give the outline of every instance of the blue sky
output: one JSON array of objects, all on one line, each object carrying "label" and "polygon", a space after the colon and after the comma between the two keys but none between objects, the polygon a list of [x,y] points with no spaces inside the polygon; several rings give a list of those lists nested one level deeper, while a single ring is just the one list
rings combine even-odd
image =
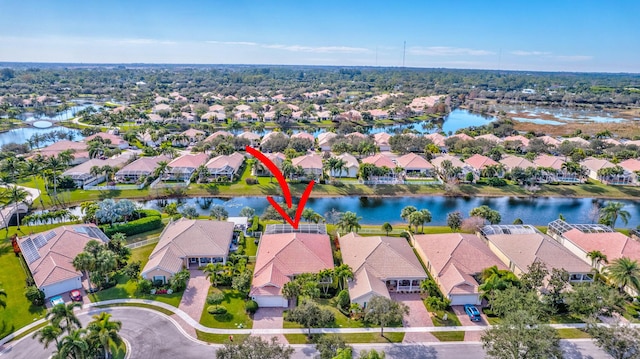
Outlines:
[{"label": "blue sky", "polygon": [[488,0],[426,1],[349,1],[345,0],[307,1],[252,1],[244,0],[222,1],[148,1],[116,0],[100,2],[90,1],[0,1],[0,61],[114,63],[290,64],[331,65],[402,66],[404,40],[406,44],[405,66],[554,71],[640,72],[640,26],[636,23],[640,8],[640,0],[580,1],[492,1]]}]

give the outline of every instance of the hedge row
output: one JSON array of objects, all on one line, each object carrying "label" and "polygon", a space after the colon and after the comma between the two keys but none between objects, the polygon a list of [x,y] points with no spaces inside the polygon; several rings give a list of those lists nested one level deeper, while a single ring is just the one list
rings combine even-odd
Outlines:
[{"label": "hedge row", "polygon": [[159,211],[151,209],[140,209],[136,211],[142,218],[147,217],[161,217],[161,213]]},{"label": "hedge row", "polygon": [[160,216],[152,216],[146,217],[140,219],[127,222],[128,223],[117,224],[113,226],[106,225],[101,227],[104,233],[109,237],[110,237],[114,234],[119,232],[129,236],[161,228],[163,224]]}]

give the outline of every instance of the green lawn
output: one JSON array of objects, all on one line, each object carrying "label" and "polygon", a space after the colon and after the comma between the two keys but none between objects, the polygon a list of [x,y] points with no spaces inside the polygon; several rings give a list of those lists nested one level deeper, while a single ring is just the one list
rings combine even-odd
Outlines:
[{"label": "green lawn", "polygon": [[155,229],[150,231],[134,235],[128,236],[126,240],[128,244],[142,241],[155,238],[158,238],[164,228],[164,226],[161,228]]},{"label": "green lawn", "polygon": [[[242,328],[252,328],[253,320],[245,311],[245,296],[236,290],[225,288],[221,290],[224,294],[225,298],[221,304],[229,311],[223,315],[211,315],[206,310],[209,305],[205,303],[200,319],[200,323],[206,327],[235,329]],[[213,292],[220,291],[221,289],[211,287],[209,290],[209,294]]]},{"label": "green lawn", "polygon": [[563,314],[559,315],[555,315],[550,318],[549,323],[552,324],[567,324],[584,323],[584,321],[578,317],[570,314]]},{"label": "green lawn", "polygon": [[255,239],[250,237],[247,237],[245,243],[246,248],[245,249],[245,254],[248,256],[256,256],[258,244],[255,243]]},{"label": "green lawn", "polygon": [[[430,310],[430,312],[436,314],[432,318],[433,323],[435,327],[450,326],[461,326],[459,319],[451,309],[445,311],[438,311],[434,312]],[[445,313],[447,314],[447,319],[446,321],[442,319]]]},{"label": "green lawn", "polygon": [[[116,278],[118,284],[114,287],[94,293],[89,295],[90,300],[94,302],[115,299],[133,298],[154,300],[169,304],[178,308],[183,292],[178,293],[158,295],[142,294],[137,292],[137,283],[126,276],[117,273]],[[152,244],[133,249],[130,261],[141,260],[141,268],[145,265],[148,260],[150,254],[155,246],[155,244]]]},{"label": "green lawn", "polygon": [[[354,320],[346,316],[335,307],[334,299],[317,299],[316,301],[320,306],[321,308],[329,310],[334,313],[335,321],[325,327],[332,328],[359,328],[370,327],[362,321]],[[287,311],[285,311],[285,318],[283,325],[284,328],[304,328],[303,326],[295,322],[290,321],[286,320],[287,316],[286,315]]]},{"label": "green lawn", "polygon": [[[385,333],[382,337],[379,332],[375,333],[359,333],[337,334],[340,337],[347,343],[353,344],[356,343],[399,343],[403,341],[405,333]],[[313,344],[313,342],[309,340],[306,334],[284,334],[285,338],[288,340],[289,344]]]},{"label": "green lawn", "polygon": [[166,315],[170,316],[174,314],[175,313],[171,311],[164,308],[149,304],[141,303],[118,303],[120,304],[115,304],[100,306],[98,307],[140,307],[154,310],[162,313]]},{"label": "green lawn", "polygon": [[582,330],[573,328],[569,328],[567,329],[557,329],[558,335],[560,339],[571,339],[592,338],[589,334]]},{"label": "green lawn", "polygon": [[[197,330],[196,329],[197,339],[210,343],[223,344],[229,341],[229,335],[223,334],[216,334],[208,333]],[[233,337],[233,341],[237,343],[237,342],[241,342],[248,338],[249,334],[234,334]]]},{"label": "green lawn", "polygon": [[464,341],[465,332],[463,331],[444,331],[442,332],[432,332],[433,335],[439,340],[443,342],[456,341]]}]

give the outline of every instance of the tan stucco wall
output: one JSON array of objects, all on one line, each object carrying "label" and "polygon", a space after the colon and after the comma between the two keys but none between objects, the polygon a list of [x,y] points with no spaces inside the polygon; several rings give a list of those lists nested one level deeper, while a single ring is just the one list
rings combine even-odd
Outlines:
[{"label": "tan stucco wall", "polygon": [[144,273],[143,277],[152,281],[154,276],[165,276],[167,281],[168,280],[173,276],[173,273],[168,272],[164,270],[158,268],[151,270],[148,272]]}]

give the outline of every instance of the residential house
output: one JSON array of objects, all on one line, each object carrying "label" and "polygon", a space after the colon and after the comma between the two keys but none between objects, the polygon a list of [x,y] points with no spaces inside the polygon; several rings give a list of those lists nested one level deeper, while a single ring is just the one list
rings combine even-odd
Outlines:
[{"label": "residential house", "polygon": [[[275,164],[277,168],[281,170],[283,162],[286,160],[286,156],[283,153],[277,152],[273,153],[263,153],[269,160]],[[273,176],[273,173],[265,166],[261,162],[256,160],[256,165],[252,169],[252,176]]]},{"label": "residential house", "polygon": [[205,132],[193,128],[189,128],[188,130],[182,132],[180,135],[185,138],[185,141],[181,141],[181,144],[186,145],[190,144],[194,144],[201,140],[205,137]]},{"label": "residential house", "polygon": [[87,145],[83,142],[77,142],[65,140],[61,140],[44,147],[35,151],[40,154],[44,157],[56,157],[62,152],[67,150],[71,151],[74,158],[70,164],[72,165],[76,165],[80,164],[89,160],[89,154],[87,150]]},{"label": "residential house", "polygon": [[596,259],[589,258],[588,254],[593,251],[598,251],[605,255],[609,262],[624,257],[640,261],[640,242],[612,229],[608,226],[601,224],[570,224],[560,219],[551,222],[548,226],[548,234],[586,263],[599,270],[603,269],[607,263]]},{"label": "residential house", "polygon": [[445,172],[446,172],[446,167],[442,164],[446,161],[450,162],[452,168],[460,168],[461,170],[460,174],[458,175],[458,179],[464,179],[469,172],[473,172],[472,167],[468,165],[455,156],[447,154],[443,154],[432,159],[431,162],[434,167],[435,171],[441,176],[443,180],[447,180]]},{"label": "residential house", "polygon": [[430,163],[424,158],[414,153],[408,153],[396,159],[397,165],[403,169],[405,177],[433,177],[434,166]]},{"label": "residential house", "polygon": [[542,140],[546,145],[556,147],[560,145],[561,143],[559,140],[553,137],[547,135],[543,135],[545,136],[537,137]]},{"label": "residential house", "polygon": [[322,175],[323,171],[323,164],[322,157],[314,153],[313,153],[297,157],[292,159],[293,166],[300,166],[304,170],[305,176],[309,179],[319,180]]},{"label": "residential house", "polygon": [[625,160],[619,163],[619,166],[623,168],[630,175],[631,183],[636,185],[640,184],[640,160],[633,158]]},{"label": "residential house", "polygon": [[249,146],[254,147],[254,148],[259,146],[260,142],[261,136],[255,133],[246,131],[248,132],[244,132],[237,136],[238,138],[242,138],[248,140],[249,142]]},{"label": "residential house", "polygon": [[162,103],[154,106],[153,105],[152,111],[154,114],[158,114],[164,112],[169,112],[172,110],[171,106],[167,104]]},{"label": "residential house", "polygon": [[315,141],[315,140],[314,136],[306,132],[297,132],[299,133],[292,134],[291,137],[292,139],[295,138],[307,139],[311,141],[312,145]]},{"label": "residential house", "polygon": [[369,111],[370,114],[374,120],[382,120],[387,119],[389,118],[389,114],[387,110],[378,109],[374,109]]},{"label": "residential house", "polygon": [[209,160],[205,165],[208,171],[208,177],[213,178],[215,181],[219,178],[225,178],[232,182],[240,173],[240,169],[244,162],[244,156],[237,152],[230,155],[220,155]]},{"label": "residential house", "polygon": [[123,168],[116,172],[115,177],[115,181],[122,183],[137,183],[143,178],[145,178],[153,174],[159,162],[164,161],[168,163],[170,159],[162,154],[161,156],[147,157],[141,157],[123,167]]},{"label": "residential house", "polygon": [[96,167],[102,169],[106,166],[117,169],[121,168],[131,159],[126,153],[112,158],[104,159],[95,158],[68,169],[62,173],[62,176],[68,176],[72,178],[77,188],[83,188],[86,186],[94,185],[103,182],[106,178],[106,172],[96,173],[92,173],[91,168]]},{"label": "residential house", "polygon": [[102,138],[105,142],[109,142],[110,147],[116,147],[121,149],[125,149],[129,147],[128,142],[121,137],[117,135],[109,133],[104,132],[100,132],[93,135],[86,137],[83,141],[87,143],[94,139],[98,137]]},{"label": "residential house", "polygon": [[271,131],[273,132],[269,132],[264,135],[261,141],[262,144],[266,143],[269,139],[275,136],[284,136],[287,138],[289,138],[289,136],[285,133],[278,131]]},{"label": "residential house", "polygon": [[593,273],[590,266],[552,238],[540,232],[534,227],[530,225],[487,225],[480,232],[481,237],[487,244],[493,253],[515,274],[519,276],[527,272],[529,266],[536,262],[543,263],[550,272],[554,269],[563,269],[568,272],[572,283],[593,282]]},{"label": "residential house", "polygon": [[598,171],[608,168],[614,168],[617,166],[605,159],[602,159],[589,157],[580,162],[581,165],[588,170],[588,174],[590,178],[600,181],[606,184],[613,185],[621,185],[628,184],[632,182],[632,174],[626,171],[618,175],[611,175],[601,176]]},{"label": "residential house", "polygon": [[412,248],[404,238],[380,236],[372,237],[363,237],[353,232],[342,236],[339,239],[343,262],[351,267],[354,277],[348,281],[348,286],[351,302],[366,307],[367,303],[375,296],[390,297],[390,292],[402,292],[407,293],[420,291],[420,283],[428,277]]},{"label": "residential house", "polygon": [[[464,161],[467,165],[471,167],[474,174],[476,178],[481,177],[483,171],[489,166],[497,166],[499,163],[486,156],[478,154],[474,154],[474,155],[470,157]],[[496,175],[497,177],[501,177],[505,174],[503,171],[499,171]]]},{"label": "residential house", "polygon": [[582,148],[586,148],[589,147],[590,143],[589,141],[584,139],[580,137],[572,137],[570,138],[565,138],[564,141],[568,141],[573,143],[577,145]]},{"label": "residential house", "polygon": [[75,289],[82,289],[82,280],[83,274],[75,269],[73,262],[74,258],[83,251],[85,246],[89,241],[94,240],[106,244],[109,240],[100,229],[93,224],[78,225],[58,227],[48,231],[17,238],[17,243],[31,273],[36,286],[43,291],[46,298],[65,293]]},{"label": "residential house", "polygon": [[389,144],[390,139],[392,136],[387,133],[383,132],[378,133],[374,134],[374,142],[381,152],[387,152],[391,150],[390,143]]},{"label": "residential house", "polygon": [[437,133],[433,133],[425,135],[424,137],[428,139],[442,151],[446,151],[447,147],[445,143],[446,139],[446,137],[445,136],[441,134],[436,132]]},{"label": "residential house", "polygon": [[434,280],[438,285],[443,295],[451,301],[451,305],[462,305],[469,304],[480,305],[482,301],[479,289],[479,284],[476,278],[485,268],[495,266],[499,269],[503,270],[507,268],[482,240],[473,234],[450,233],[444,234],[413,235],[412,240],[414,248]]},{"label": "residential house", "polygon": [[330,151],[331,149],[331,145],[332,141],[336,136],[337,138],[337,134],[332,132],[323,132],[318,135],[318,144],[321,150],[324,151]]},{"label": "residential house", "polygon": [[520,145],[512,146],[515,149],[517,149],[521,151],[525,151],[528,148],[530,141],[529,139],[521,135],[516,135],[512,136],[508,136],[503,139],[503,144],[510,143],[520,143]]},{"label": "residential house", "polygon": [[490,133],[491,134],[487,134],[476,136],[475,139],[478,140],[485,140],[493,143],[498,144],[503,142],[504,141],[495,135]]},{"label": "residential house", "polygon": [[337,171],[333,169],[329,172],[331,177],[340,177],[355,178],[358,176],[359,164],[357,159],[352,155],[348,153],[345,153],[338,155],[331,156],[340,159],[344,161],[344,169],[340,171]]},{"label": "residential house", "polygon": [[[296,276],[305,273],[317,273],[321,271],[334,268],[333,258],[330,240],[328,234],[292,232],[294,233],[276,233],[264,234],[259,241],[253,278],[249,295],[261,308],[270,307],[288,307],[289,303],[282,293],[282,288]],[[266,233],[270,232],[268,225]]]},{"label": "residential house", "polygon": [[221,122],[225,121],[227,117],[224,111],[220,112],[208,112],[202,115],[201,118],[203,120],[215,122]]},{"label": "residential house", "polygon": [[217,131],[207,137],[204,141],[207,142],[213,141],[216,138],[221,136],[224,137],[235,137],[232,133],[225,131],[220,130],[222,131]]},{"label": "residential house", "polygon": [[316,114],[317,117],[319,121],[325,121],[331,119],[331,112],[329,111],[318,111]]},{"label": "residential house", "polygon": [[459,139],[461,141],[472,141],[475,139],[465,133],[459,133],[448,137],[448,139],[455,138]]},{"label": "residential house", "polygon": [[398,167],[391,157],[385,154],[379,153],[372,156],[367,157],[361,160],[362,164],[372,164],[378,168],[388,168],[389,172],[381,178],[377,178],[383,180],[387,177],[391,177],[395,178],[395,168]]},{"label": "residential house", "polygon": [[529,168],[538,168],[535,164],[523,157],[512,155],[505,155],[499,162],[504,166],[505,170],[509,172],[516,168],[526,169]]},{"label": "residential house", "polygon": [[162,232],[158,243],[150,254],[149,259],[141,272],[143,278],[157,282],[167,283],[170,278],[184,268],[196,268],[212,263],[220,263],[225,264],[231,247],[234,228],[234,223],[229,222],[206,220],[197,220],[182,218],[168,224]]},{"label": "residential house", "polygon": [[178,181],[188,181],[199,166],[206,164],[209,158],[208,154],[204,153],[198,153],[196,154],[185,154],[172,160],[168,165],[169,168],[166,175],[165,174],[166,179]]},{"label": "residential house", "polygon": [[[562,158],[545,154],[542,154],[534,159],[534,164],[549,176],[551,181],[567,183],[578,183],[582,182],[579,174],[568,172],[563,166],[565,162]],[[549,171],[544,169],[551,169],[554,171]]]}]

